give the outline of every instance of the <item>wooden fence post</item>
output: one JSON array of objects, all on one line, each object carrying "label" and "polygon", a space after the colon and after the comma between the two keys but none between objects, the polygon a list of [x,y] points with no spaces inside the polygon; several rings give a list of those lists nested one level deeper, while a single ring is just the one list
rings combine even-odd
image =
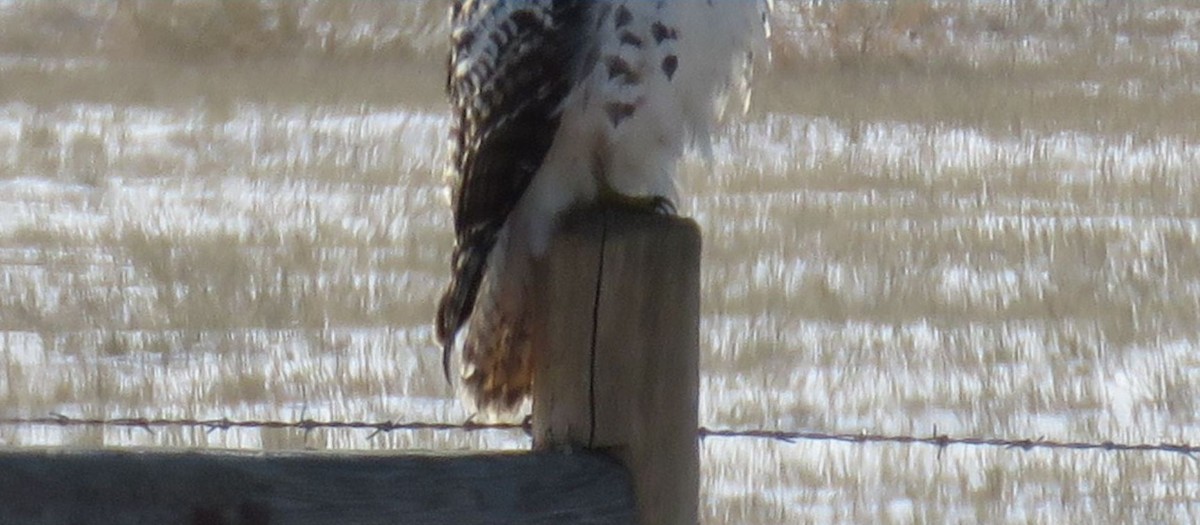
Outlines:
[{"label": "wooden fence post", "polygon": [[631,474],[640,524],[698,524],[699,461],[697,444],[698,408],[699,264],[701,240],[698,227],[689,219],[611,209],[588,209],[564,216],[543,264],[539,268],[540,322],[534,335],[538,357],[533,406],[534,447],[538,449],[583,448],[601,451],[621,462]]}]

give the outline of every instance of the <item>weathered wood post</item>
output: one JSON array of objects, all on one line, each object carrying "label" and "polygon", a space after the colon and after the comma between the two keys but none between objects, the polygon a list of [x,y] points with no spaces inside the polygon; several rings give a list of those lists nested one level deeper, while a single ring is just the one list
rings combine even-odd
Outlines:
[{"label": "weathered wood post", "polygon": [[538,354],[533,413],[534,446],[538,449],[583,448],[602,451],[622,463],[631,474],[640,523],[646,525],[698,523],[698,346],[700,233],[693,220],[613,209],[589,209],[564,216],[539,273],[540,312],[545,313],[535,337]]}]

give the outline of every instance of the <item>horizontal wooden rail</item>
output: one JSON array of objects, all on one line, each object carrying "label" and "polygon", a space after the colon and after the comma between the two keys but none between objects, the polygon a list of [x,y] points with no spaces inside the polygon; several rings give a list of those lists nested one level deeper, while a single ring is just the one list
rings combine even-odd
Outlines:
[{"label": "horizontal wooden rail", "polygon": [[610,458],[587,452],[562,453],[554,452],[471,454],[370,454],[187,452],[25,450],[0,452],[0,523],[35,525],[122,525],[139,524],[224,525],[463,524],[527,523],[532,524],[627,524],[636,522],[631,484],[624,469]]}]

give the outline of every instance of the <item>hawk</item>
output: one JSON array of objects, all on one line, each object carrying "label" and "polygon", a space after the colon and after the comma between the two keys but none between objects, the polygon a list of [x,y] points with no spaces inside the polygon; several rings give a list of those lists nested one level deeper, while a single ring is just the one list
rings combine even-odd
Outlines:
[{"label": "hawk", "polygon": [[[451,175],[456,185],[453,197],[455,244],[452,260],[452,278],[438,306],[435,325],[447,380],[461,382],[478,415],[512,412],[531,392],[534,365],[530,342],[530,272],[533,261],[545,253],[557,214],[571,207],[603,200],[666,210],[676,193],[673,178],[679,158],[690,143],[705,145],[726,91],[744,86],[754,51],[764,45],[770,0],[455,0],[451,7],[451,48],[447,89],[452,108]],[[455,368],[452,357],[458,348],[462,362]]]}]

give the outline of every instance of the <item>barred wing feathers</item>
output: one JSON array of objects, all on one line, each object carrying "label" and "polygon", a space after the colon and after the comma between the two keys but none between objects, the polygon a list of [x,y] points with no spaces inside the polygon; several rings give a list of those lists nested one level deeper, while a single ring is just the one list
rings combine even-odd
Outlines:
[{"label": "barred wing feathers", "polygon": [[503,226],[542,163],[558,129],[561,105],[573,86],[578,59],[584,46],[582,29],[589,0],[456,0],[452,6],[452,43],[447,88],[453,111],[451,168],[457,184],[453,201],[456,242],[452,263],[452,283],[439,304],[436,322],[436,335],[443,348],[443,368],[449,378],[450,356],[455,336],[471,314],[487,264],[488,257]]}]

